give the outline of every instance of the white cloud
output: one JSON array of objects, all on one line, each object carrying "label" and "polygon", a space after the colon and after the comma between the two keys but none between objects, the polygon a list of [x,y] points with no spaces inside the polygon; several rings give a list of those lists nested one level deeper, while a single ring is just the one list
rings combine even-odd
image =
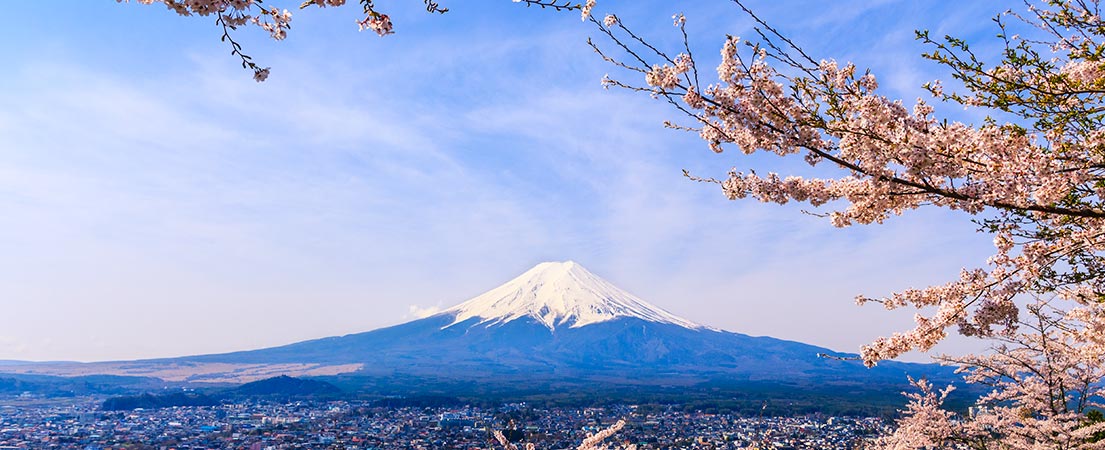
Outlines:
[{"label": "white cloud", "polygon": [[417,305],[409,305],[409,311],[408,316],[417,319],[428,317],[438,313],[443,310],[439,305],[424,307]]}]

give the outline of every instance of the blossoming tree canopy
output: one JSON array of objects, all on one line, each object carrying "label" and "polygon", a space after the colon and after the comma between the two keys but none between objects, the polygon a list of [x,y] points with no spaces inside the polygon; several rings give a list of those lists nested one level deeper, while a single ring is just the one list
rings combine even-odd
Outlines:
[{"label": "blossoming tree canopy", "polygon": [[[878,223],[921,206],[943,207],[971,214],[994,237],[995,253],[985,264],[963,270],[957,279],[929,288],[904,290],[884,298],[857,297],[859,303],[876,301],[891,309],[909,306],[933,312],[916,316],[916,328],[879,339],[861,350],[867,365],[912,350],[929,350],[953,327],[963,335],[986,337],[1015,330],[1021,309],[1014,300],[1025,294],[1052,294],[1084,306],[1105,300],[1105,159],[1105,132],[1101,125],[1105,107],[1105,41],[1097,2],[1057,1],[1031,6],[1025,16],[1007,12],[997,18],[1004,49],[997,64],[987,64],[960,38],[933,39],[924,31],[916,36],[932,50],[923,56],[947,67],[964,89],[946,93],[938,81],[925,86],[935,98],[1011,118],[1005,122],[990,118],[978,125],[941,119],[930,104],[920,98],[912,105],[880,95],[877,77],[852,65],[812,57],[738,2],[734,2],[758,23],[759,43],[744,42],[733,36],[723,39],[717,79],[703,84],[687,38],[685,18],[675,15],[675,26],[683,33],[683,47],[673,56],[651,45],[614,16],[591,21],[616,47],[618,54],[591,43],[596,52],[641,81],[606,77],[605,85],[647,92],[691,118],[691,127],[668,122],[669,127],[696,132],[715,153],[733,148],[745,153],[768,152],[787,157],[799,155],[824,176],[812,178],[734,169],[723,179],[691,177],[697,180],[717,183],[729,199],[752,198],[771,203],[806,202],[837,227]],[[1009,27],[1025,27],[1032,39],[1010,34]]]},{"label": "blossoming tree canopy", "polygon": [[[261,67],[242,51],[242,46],[234,40],[231,32],[241,27],[251,25],[268,32],[273,40],[284,40],[291,27],[292,13],[287,9],[265,5],[264,0],[134,0],[138,3],[146,5],[160,3],[181,16],[215,17],[216,24],[222,28],[221,39],[231,45],[233,55],[240,58],[242,67],[253,71],[254,79],[259,82],[266,80],[270,73],[271,67]],[[394,33],[394,25],[389,15],[380,11],[373,0],[359,0],[364,16],[356,22],[361,31],[370,30],[382,37]],[[511,0],[516,3],[558,10],[580,10],[584,19],[588,18],[596,0],[586,0],[585,4],[573,3],[569,0]],[[322,8],[344,6],[348,0],[304,0],[297,6],[302,9],[314,6]],[[428,13],[445,13],[449,10],[434,0],[422,0]],[[115,0],[121,3],[131,0]]]},{"label": "blossoming tree canopy", "polygon": [[[1105,347],[1097,344],[1105,314],[1101,305],[1075,307],[1070,311],[1060,311],[1047,299],[1028,306],[1019,331],[996,337],[997,344],[990,354],[951,358],[948,362],[958,364],[965,370],[968,383],[989,387],[989,392],[979,398],[967,417],[961,417],[943,406],[950,388],[938,392],[925,379],[913,382],[921,392],[907,395],[910,400],[894,432],[878,439],[875,447],[888,449],[921,448],[1099,449],[1105,436],[1105,424],[1100,415],[1105,367],[1102,363]],[[1093,411],[1099,412],[1095,420]]]}]

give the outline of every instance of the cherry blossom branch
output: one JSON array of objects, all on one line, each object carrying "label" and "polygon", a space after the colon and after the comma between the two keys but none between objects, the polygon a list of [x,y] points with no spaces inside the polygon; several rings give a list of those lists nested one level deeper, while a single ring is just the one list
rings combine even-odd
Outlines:
[{"label": "cherry blossom branch", "polygon": [[578,3],[573,3],[569,0],[560,1],[548,0],[511,0],[517,3],[524,3],[527,7],[532,6],[536,6],[542,8],[550,8],[556,11],[564,11],[579,10],[584,6]]},{"label": "cherry blossom branch", "polygon": [[[936,120],[933,107],[919,100],[912,110],[877,94],[878,84],[873,74],[828,60],[817,61],[738,1],[733,2],[754,20],[761,43],[744,43],[753,57],[742,59],[734,36],[725,38],[718,83],[701,90],[683,16],[675,16],[684,52],[671,57],[615,17],[594,22],[603,35],[629,57],[621,60],[588,42],[600,57],[633,75],[644,75],[644,84],[629,83],[607,76],[603,85],[650,93],[701,125],[693,127],[664,122],[667,127],[698,133],[713,151],[720,152],[731,145],[745,153],[768,152],[784,157],[801,153],[812,167],[827,160],[840,177],[810,178],[730,171],[728,180],[685,175],[693,181],[717,183],[729,199],[752,198],[771,203],[804,202],[816,207],[840,206],[820,215],[838,226],[879,223],[906,210],[940,206],[982,216],[980,230],[997,234],[998,253],[988,262],[993,269],[964,271],[959,281],[895,294],[881,301],[892,309],[909,304],[917,307],[938,306],[934,317],[917,316],[917,326],[910,332],[881,339],[861,351],[867,364],[913,349],[926,350],[942,339],[953,324],[967,335],[994,336],[991,325],[1012,333],[1017,326],[1014,299],[1021,294],[1085,290],[1105,299],[1105,182],[1105,131],[1099,131],[1105,100],[1095,97],[1105,84],[1105,63],[1061,66],[1032,56],[1032,49],[1003,35],[1008,51],[1024,74],[982,69],[979,56],[963,41],[951,37],[936,46],[930,58],[952,67],[953,76],[983,75],[966,86],[978,95],[1010,95],[1003,105],[1023,102],[1022,117],[1039,119],[1035,128],[989,120],[980,126]],[[924,86],[938,98],[963,102],[969,107],[987,107],[989,99],[971,103],[955,94],[943,95],[938,82]],[[1044,81],[1037,89],[1022,89],[1017,86],[1035,78]],[[797,75],[780,73],[772,64],[781,64]],[[1013,244],[1011,235],[1034,238]]]}]

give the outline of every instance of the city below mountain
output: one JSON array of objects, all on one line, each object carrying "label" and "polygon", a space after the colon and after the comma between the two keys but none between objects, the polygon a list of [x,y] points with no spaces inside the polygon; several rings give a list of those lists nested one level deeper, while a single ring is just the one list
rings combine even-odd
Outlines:
[{"label": "city below mountain", "polygon": [[[405,395],[451,395],[502,396],[595,391],[630,393],[665,392],[678,396],[689,392],[740,391],[750,389],[832,392],[836,394],[865,396],[874,391],[898,396],[908,376],[954,380],[950,369],[934,365],[887,362],[870,369],[846,355],[812,345],[766,337],[754,337],[699,325],[650,304],[600,278],[573,261],[542,263],[504,284],[470,300],[426,318],[363,333],[313,340],[267,349],[167,359],[84,364],[70,363],[7,364],[0,372],[74,376],[94,374],[137,375],[177,382],[241,383],[279,375],[322,377],[347,391]],[[823,358],[822,353],[845,358]]]}]

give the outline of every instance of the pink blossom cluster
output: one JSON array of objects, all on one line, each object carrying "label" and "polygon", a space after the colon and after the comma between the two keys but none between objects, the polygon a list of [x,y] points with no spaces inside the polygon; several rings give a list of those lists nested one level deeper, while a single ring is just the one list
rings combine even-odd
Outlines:
[{"label": "pink blossom cluster", "polygon": [[[624,420],[619,420],[616,423],[585,438],[577,448],[577,450],[606,450],[607,446],[603,444],[604,440],[612,436],[623,428],[626,424]],[[504,450],[518,450],[518,446],[508,440],[502,431],[497,430],[492,433]],[[621,450],[637,450],[636,444],[632,444],[622,447],[615,446],[614,449]],[[533,443],[525,443],[525,450],[535,450],[536,448]]]},{"label": "pink blossom cluster", "polygon": [[[502,445],[504,450],[518,450],[518,447],[507,439],[503,432],[499,430],[495,430],[493,433],[493,437]],[[525,450],[535,450],[536,448],[535,444],[531,443],[525,443]]]},{"label": "pink blossom cluster", "polygon": [[[603,441],[621,430],[626,424],[624,420],[620,420],[609,427],[599,431],[585,438],[577,448],[577,450],[599,450],[601,449],[600,445]],[[636,445],[632,445],[625,450],[636,450]]]},{"label": "pink blossom cluster", "polygon": [[[292,13],[287,10],[274,7],[266,7],[261,0],[135,0],[141,4],[161,3],[171,10],[182,16],[217,16],[220,24],[226,29],[232,30],[245,25],[254,25],[267,32],[274,40],[282,40],[286,38],[292,19]],[[393,33],[393,24],[388,15],[376,11],[371,1],[362,1],[365,11],[365,17],[357,22],[361,30],[370,30],[382,36]],[[270,68],[257,66],[250,58],[242,53],[239,45],[234,41],[229,32],[225,32],[223,38],[234,46],[234,54],[242,57],[243,67],[254,70],[254,80],[265,81],[270,73]],[[345,5],[347,0],[306,0],[300,6],[336,7]],[[131,0],[115,0],[119,2],[128,2]]]},{"label": "pink blossom cluster", "polygon": [[[276,8],[266,8],[260,0],[134,0],[138,3],[146,5],[157,3],[161,3],[178,14],[184,16],[197,15],[201,16],[220,15],[232,26],[239,26],[251,23],[258,26],[268,32],[275,39],[280,40],[285,38],[292,15],[288,10]],[[320,7],[334,7],[346,5],[346,0],[307,0],[300,5],[301,8],[313,5]],[[255,7],[260,14],[251,14]],[[369,9],[366,13],[371,17],[373,11]],[[131,0],[115,0],[119,2],[128,2]]]},{"label": "pink blossom cluster", "polygon": [[586,0],[584,4],[580,7],[581,13],[581,20],[586,21],[591,15],[593,9],[596,4],[596,0]]},{"label": "pink blossom cluster", "polygon": [[[135,0],[141,4],[161,3],[178,14],[185,16],[196,15],[204,16],[215,15],[222,15],[229,25],[239,26],[251,23],[269,32],[274,39],[280,40],[285,39],[292,15],[287,9],[267,8],[258,0]],[[392,29],[391,21],[386,14],[379,13],[369,6],[366,10],[366,17],[358,22],[361,29],[369,29],[381,35],[390,34]],[[336,7],[345,5],[347,0],[307,0],[300,5],[301,8],[313,5],[320,7]],[[255,15],[250,13],[255,8],[260,12]],[[129,2],[129,0],[117,0],[117,2]]]},{"label": "pink blossom cluster", "polygon": [[1105,374],[1105,348],[1100,345],[1103,316],[1099,302],[1084,302],[1067,311],[1055,307],[1052,300],[1038,299],[1027,308],[1031,319],[1020,322],[1027,331],[1005,334],[990,354],[945,359],[960,366],[968,382],[990,387],[990,391],[978,400],[968,416],[958,417],[942,407],[948,391],[935,392],[926,380],[914,382],[921,392],[908,394],[910,401],[895,432],[878,440],[876,447],[888,449],[942,448],[1065,449],[1095,449],[1104,446],[1094,437],[1105,431],[1105,422],[1091,423],[1086,420],[1086,411],[1099,407],[1105,388],[1101,382]]},{"label": "pink blossom cluster", "polygon": [[[161,3],[171,10],[182,16],[200,15],[200,16],[240,14],[230,21],[235,25],[244,25],[253,17],[245,13],[256,7],[262,8],[262,13],[267,13],[260,1],[254,0],[134,0],[138,3],[145,5],[156,3]],[[119,2],[129,2],[129,0],[115,0]]]},{"label": "pink blossom cluster", "polygon": [[262,7],[260,9],[263,14],[259,16],[254,16],[250,18],[251,22],[269,33],[272,38],[276,40],[282,40],[286,37],[290,24],[292,16],[290,12],[286,9],[281,12],[275,8],[267,10]]},{"label": "pink blossom cluster", "polygon": [[891,435],[880,438],[875,444],[879,448],[895,450],[945,448],[947,442],[956,432],[955,418],[953,413],[942,408],[949,393],[955,389],[951,386],[937,391],[927,379],[916,380],[910,379],[911,383],[921,392],[906,394],[908,400],[903,419],[898,420],[896,431]]},{"label": "pink blossom cluster", "polygon": [[359,21],[358,22],[359,30],[363,31],[367,29],[372,31],[381,36],[393,34],[393,24],[388,15],[378,13],[374,13]]},{"label": "pink blossom cluster", "polygon": [[690,57],[685,54],[680,54],[673,60],[673,64],[654,65],[650,71],[645,75],[647,84],[663,90],[669,90],[680,86],[681,76],[691,70],[692,62]]}]

